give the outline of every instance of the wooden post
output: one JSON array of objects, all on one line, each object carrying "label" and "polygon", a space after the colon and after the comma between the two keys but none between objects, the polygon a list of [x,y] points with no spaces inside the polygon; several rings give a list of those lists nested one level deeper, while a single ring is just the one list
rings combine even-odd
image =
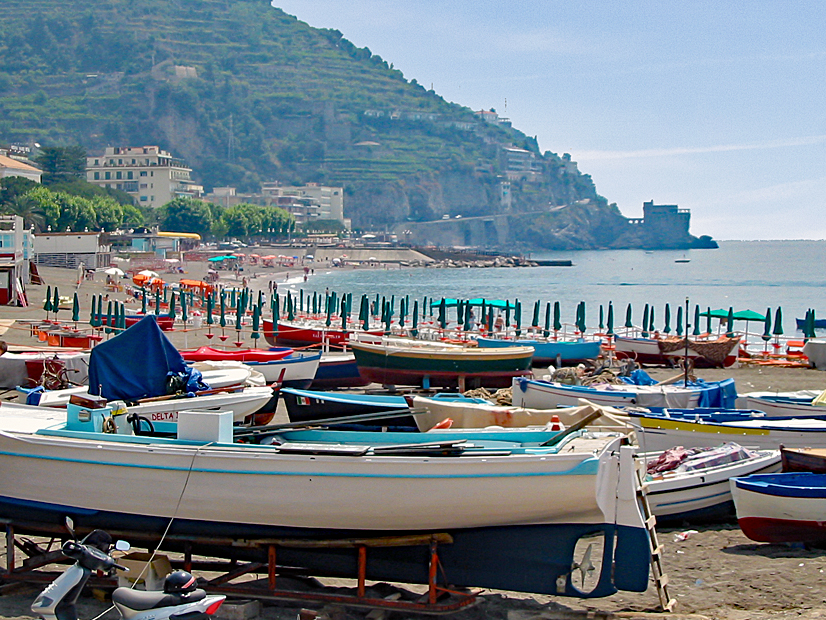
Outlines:
[{"label": "wooden post", "polygon": [[360,598],[365,596],[366,565],[366,546],[362,545],[357,546],[358,552],[358,585],[357,594]]},{"label": "wooden post", "polygon": [[437,601],[437,592],[436,587],[438,563],[437,542],[434,537],[430,543],[430,557],[429,570],[428,587],[429,603],[434,605]]},{"label": "wooden post", "polygon": [[268,583],[270,591],[274,591],[276,587],[276,546],[272,544],[268,546]]}]

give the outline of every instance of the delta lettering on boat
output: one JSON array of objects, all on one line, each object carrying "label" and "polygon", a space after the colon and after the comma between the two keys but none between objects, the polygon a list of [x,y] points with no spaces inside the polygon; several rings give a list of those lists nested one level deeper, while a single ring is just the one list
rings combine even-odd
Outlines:
[{"label": "delta lettering on boat", "polygon": [[159,421],[170,421],[177,422],[178,416],[177,410],[170,412],[164,412],[154,413],[150,414],[150,418],[152,422]]}]

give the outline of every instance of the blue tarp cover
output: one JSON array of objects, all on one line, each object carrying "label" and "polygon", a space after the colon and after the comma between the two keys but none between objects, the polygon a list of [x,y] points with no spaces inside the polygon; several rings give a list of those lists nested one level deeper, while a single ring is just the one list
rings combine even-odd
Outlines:
[{"label": "blue tarp cover", "polygon": [[187,368],[182,356],[161,331],[153,315],[148,315],[131,327],[115,337],[96,346],[92,351],[89,364],[89,393],[109,399],[133,400],[166,395],[166,381],[169,373],[185,373]]}]

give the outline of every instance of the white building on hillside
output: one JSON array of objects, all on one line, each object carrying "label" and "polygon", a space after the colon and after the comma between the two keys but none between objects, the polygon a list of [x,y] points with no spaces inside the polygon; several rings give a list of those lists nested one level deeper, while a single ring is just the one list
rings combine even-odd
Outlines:
[{"label": "white building on hillside", "polygon": [[277,183],[263,183],[261,192],[266,196],[293,196],[309,200],[314,204],[318,205],[318,219],[325,220],[335,220],[345,224],[344,212],[344,195],[343,188],[323,186],[316,183],[309,183],[303,186],[282,186]]},{"label": "white building on hillside", "polygon": [[199,197],[203,194],[203,187],[194,183],[191,178],[192,169],[188,167],[180,160],[174,159],[171,154],[154,145],[142,147],[107,147],[103,155],[87,157],[86,177],[89,182],[99,186],[122,190],[134,197],[139,205],[157,208],[180,196]]},{"label": "white building on hillside", "polygon": [[37,168],[28,164],[0,153],[0,178],[17,176],[26,178],[38,183],[41,183],[41,176],[42,172]]}]

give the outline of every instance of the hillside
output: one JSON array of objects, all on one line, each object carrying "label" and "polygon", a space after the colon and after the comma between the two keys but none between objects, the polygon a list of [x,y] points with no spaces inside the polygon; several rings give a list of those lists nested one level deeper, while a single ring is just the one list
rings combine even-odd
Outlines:
[{"label": "hillside", "polygon": [[[75,0],[4,0],[4,18],[0,24],[0,143],[80,144],[93,153],[108,145],[159,145],[194,168],[193,176],[208,188],[231,185],[242,191],[257,191],[261,182],[277,180],[285,184],[315,182],[346,187],[346,213],[358,228],[384,228],[400,222],[438,220],[445,214],[471,216],[529,212],[586,199],[614,216],[588,176],[580,173],[569,159],[550,152],[541,154],[535,141],[489,113],[487,122],[467,108],[451,103],[403,76],[392,64],[343,38],[339,31],[315,29],[261,0],[102,0],[79,10]],[[541,247],[543,236],[534,229],[529,245]],[[590,247],[589,234],[583,234],[583,247]]]}]

